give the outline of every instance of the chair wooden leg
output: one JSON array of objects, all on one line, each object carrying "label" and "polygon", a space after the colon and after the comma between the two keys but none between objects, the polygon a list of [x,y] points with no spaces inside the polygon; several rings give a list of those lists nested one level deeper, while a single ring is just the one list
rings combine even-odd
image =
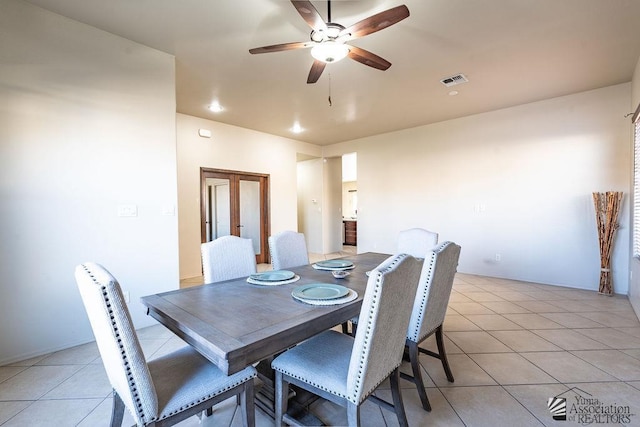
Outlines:
[{"label": "chair wooden leg", "polygon": [[343,322],[341,325],[342,329],[342,333],[348,335],[349,333],[349,331],[348,322]]},{"label": "chair wooden leg", "polygon": [[248,380],[244,385],[243,391],[240,395],[240,402],[243,421],[243,427],[255,427],[255,416],[254,393],[254,389],[253,380]]},{"label": "chair wooden leg", "polygon": [[275,426],[283,426],[283,415],[287,412],[288,400],[288,382],[284,381],[283,375],[281,372],[275,371]]},{"label": "chair wooden leg", "polygon": [[115,390],[113,392],[113,401],[111,419],[111,427],[121,427],[122,425],[125,407],[124,403]]},{"label": "chair wooden leg", "polygon": [[454,382],[454,378],[447,359],[444,344],[443,333],[443,329],[441,324],[435,332],[438,351],[445,373],[449,382]]},{"label": "chair wooden leg", "polygon": [[421,372],[421,368],[419,360],[419,354],[418,343],[411,341],[407,340],[408,344],[409,352],[409,359],[411,364],[413,375],[413,381],[416,386],[422,405],[424,410],[430,412],[432,408],[431,409],[430,403],[427,396]]},{"label": "chair wooden leg", "polygon": [[390,382],[395,411],[400,427],[408,427],[408,423],[405,412],[400,388],[399,385],[399,368],[396,368],[392,373],[390,377]]},{"label": "chair wooden leg", "polygon": [[348,427],[360,427],[360,406],[349,402],[347,405],[347,409]]}]

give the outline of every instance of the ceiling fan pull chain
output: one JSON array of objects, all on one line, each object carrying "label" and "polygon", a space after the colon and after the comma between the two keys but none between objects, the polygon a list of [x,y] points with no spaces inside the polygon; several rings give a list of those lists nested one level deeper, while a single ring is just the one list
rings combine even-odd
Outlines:
[{"label": "ceiling fan pull chain", "polygon": [[331,90],[331,75],[329,72],[328,79],[329,89],[328,102],[330,107],[332,107]]}]

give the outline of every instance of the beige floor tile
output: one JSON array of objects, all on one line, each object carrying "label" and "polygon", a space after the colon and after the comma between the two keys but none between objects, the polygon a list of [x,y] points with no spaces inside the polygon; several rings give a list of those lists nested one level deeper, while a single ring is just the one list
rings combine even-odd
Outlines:
[{"label": "beige floor tile", "polygon": [[595,328],[604,327],[604,325],[598,323],[588,319],[575,313],[540,313],[540,315],[549,319],[564,327],[569,328]]},{"label": "beige floor tile", "polygon": [[[325,400],[318,400],[310,406],[310,411],[320,419],[325,425],[332,426],[347,426],[346,408]],[[385,427],[385,420],[382,413],[383,409],[370,401],[365,401],[361,406],[360,413],[361,421],[361,425],[365,426],[380,427]],[[273,420],[271,420],[271,426],[273,426]]]},{"label": "beige floor tile", "polygon": [[622,327],[618,328],[614,328],[620,331],[635,337],[640,338],[640,327]]},{"label": "beige floor tile", "polygon": [[640,349],[640,338],[635,337],[621,331],[611,328],[598,328],[594,329],[580,329],[576,331],[582,334],[609,346],[610,347],[620,349]]},{"label": "beige floor tile", "polygon": [[113,392],[103,365],[99,365],[88,365],[79,370],[73,375],[44,395],[41,399],[69,399],[98,398],[103,399],[109,396],[111,392]]},{"label": "beige floor tile", "polygon": [[638,360],[631,356],[616,350],[590,350],[588,351],[572,351],[571,353],[590,363],[603,371],[608,373],[620,380],[625,381],[640,381],[640,364]]},{"label": "beige floor tile", "polygon": [[476,302],[481,302],[500,301],[504,301],[504,299],[491,292],[466,292],[465,296]]},{"label": "beige floor tile", "polygon": [[439,387],[459,387],[479,385],[494,385],[497,383],[468,356],[464,354],[448,355],[449,364],[455,381],[451,384],[447,379],[440,361],[433,358],[421,360],[422,364],[435,385]]},{"label": "beige floor tile", "polygon": [[505,292],[497,292],[495,293],[505,300],[514,302],[519,301],[527,301],[536,300],[536,298],[523,292],[513,291],[509,291]]},{"label": "beige floor tile", "polygon": [[552,291],[536,290],[533,290],[529,291],[521,291],[525,294],[532,297],[536,300],[541,301],[552,301],[557,299],[557,295],[553,292]]},{"label": "beige floor tile", "polygon": [[514,398],[500,386],[485,386],[483,387],[463,387],[442,389],[442,392],[453,408],[467,426],[478,427],[517,426],[521,427],[536,426],[544,426]]},{"label": "beige floor tile", "polygon": [[514,351],[519,352],[548,351],[562,351],[563,349],[527,330],[520,330],[518,331],[489,331],[489,333]]},{"label": "beige floor tile", "polygon": [[637,319],[629,318],[617,315],[613,313],[605,312],[595,312],[592,311],[588,312],[580,312],[579,314],[589,319],[597,322],[603,325],[614,328],[627,327],[638,327],[640,324]]},{"label": "beige floor tile", "polygon": [[0,383],[12,377],[28,368],[24,366],[3,366],[1,367],[0,368]]},{"label": "beige floor tile", "polygon": [[451,292],[449,302],[452,303],[459,303],[466,302],[464,303],[474,302],[472,299],[458,292]]},{"label": "beige floor tile", "polygon": [[[464,425],[451,406],[447,401],[439,390],[435,388],[427,388],[426,391],[432,410],[430,413],[423,410],[419,397],[416,390],[402,390],[402,396],[409,426],[452,427],[464,427]],[[396,416],[392,412],[383,410],[382,413],[386,422],[387,427],[395,427],[399,425]],[[392,399],[390,391],[386,391],[381,392],[377,392],[376,395],[388,401]]]},{"label": "beige floor tile", "polygon": [[488,353],[511,352],[512,350],[485,331],[473,331],[471,332],[448,332],[447,335],[456,345],[466,353]]},{"label": "beige floor tile", "polygon": [[534,333],[549,341],[565,350],[584,350],[605,349],[609,349],[610,347],[604,344],[594,340],[576,331],[569,329],[559,329],[555,330],[551,329],[545,330],[533,330]]},{"label": "beige floor tile", "polygon": [[494,312],[499,314],[518,313],[529,313],[531,311],[515,303],[507,301],[488,301],[486,302],[482,302],[482,305],[488,308]]},{"label": "beige floor tile", "polygon": [[516,323],[522,327],[528,329],[557,329],[563,326],[547,318],[535,313],[524,313],[522,314],[505,314],[504,316],[508,319]]},{"label": "beige floor tile", "polygon": [[564,383],[573,382],[616,381],[616,378],[597,368],[591,364],[586,362],[574,355],[567,352],[536,352],[534,353],[521,353],[522,356],[526,358],[560,382]]},{"label": "beige floor tile", "polygon": [[564,384],[542,384],[540,385],[517,385],[505,386],[504,388],[540,421],[546,426],[553,427],[567,427],[567,421],[558,421],[554,420],[547,406],[548,399],[556,396],[569,390]]},{"label": "beige floor tile", "polygon": [[4,366],[22,366],[26,367],[35,365],[36,364],[43,359],[49,356],[51,354],[44,354],[46,355],[41,355],[36,357],[20,361],[6,365]]},{"label": "beige floor tile", "polygon": [[499,384],[503,385],[516,384],[533,384],[556,383],[557,381],[532,363],[518,354],[514,353],[502,353],[498,354],[473,354],[469,356]]},{"label": "beige floor tile", "polygon": [[448,305],[456,312],[463,315],[470,314],[495,314],[495,313],[481,304],[476,302],[453,302]]},{"label": "beige floor tile", "polygon": [[472,322],[477,325],[482,329],[486,331],[497,330],[516,330],[523,329],[521,326],[509,320],[503,316],[498,314],[482,314],[478,315],[466,315],[465,317]]},{"label": "beige floor tile", "polygon": [[578,313],[587,312],[592,312],[594,307],[590,305],[586,302],[581,300],[561,299],[563,300],[547,301],[548,304],[554,305],[561,309],[564,312],[574,312]]},{"label": "beige floor tile", "polygon": [[35,400],[40,398],[49,391],[63,382],[84,366],[80,365],[61,365],[59,366],[33,366],[0,383],[0,401],[17,400]]},{"label": "beige floor tile", "polygon": [[4,424],[3,427],[47,426],[74,426],[78,424],[100,404],[103,399],[67,399],[63,400],[39,400],[30,405],[27,409],[20,412]]},{"label": "beige floor tile", "polygon": [[445,321],[443,327],[445,332],[462,331],[469,331],[480,330],[480,328],[475,324],[462,315],[458,314],[446,314]]},{"label": "beige floor tile", "polygon": [[597,294],[597,292],[593,291],[578,289],[566,289],[560,288],[554,291],[558,299],[575,300],[592,300],[602,298],[602,296]]},{"label": "beige floor tile", "polygon": [[453,289],[457,292],[480,292],[483,290],[476,286],[462,282],[458,282],[454,281]]},{"label": "beige floor tile", "polygon": [[517,301],[516,304],[532,312],[541,313],[546,313],[563,312],[567,311],[562,308],[544,301],[537,301],[531,300],[529,301]]},{"label": "beige floor tile", "polygon": [[0,425],[1,425],[22,411],[35,401],[30,401],[24,400],[22,401],[5,401],[7,402],[0,401]]},{"label": "beige floor tile", "polygon": [[95,342],[88,343],[52,353],[48,357],[44,358],[34,365],[49,365],[47,366],[56,365],[75,365],[91,363],[100,357],[98,348]]},{"label": "beige floor tile", "polygon": [[640,360],[640,349],[632,349],[628,350],[619,350],[626,354]]}]

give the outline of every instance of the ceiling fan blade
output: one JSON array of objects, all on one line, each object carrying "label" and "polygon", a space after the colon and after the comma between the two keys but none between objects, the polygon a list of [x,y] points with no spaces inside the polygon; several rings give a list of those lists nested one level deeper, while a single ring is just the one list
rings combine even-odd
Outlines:
[{"label": "ceiling fan blade", "polygon": [[312,42],[293,42],[291,43],[286,43],[267,46],[255,48],[250,49],[249,52],[252,54],[268,53],[273,52],[283,51],[303,48],[307,48],[312,46],[315,44]]},{"label": "ceiling fan blade", "polygon": [[350,34],[345,40],[350,40],[368,35],[388,27],[408,17],[410,13],[406,5],[402,5],[387,10],[371,16],[341,31],[340,36]]},{"label": "ceiling fan blade", "polygon": [[379,56],[372,53],[364,49],[353,46],[349,46],[350,51],[349,52],[348,57],[363,64],[383,71],[389,68],[392,64]]},{"label": "ceiling fan blade", "polygon": [[326,63],[318,60],[315,60],[311,68],[307,81],[308,84],[311,84],[317,82],[317,81],[323,72],[326,66]]},{"label": "ceiling fan blade", "polygon": [[298,12],[307,23],[313,30],[326,29],[326,24],[316,8],[312,5],[310,1],[303,1],[291,0],[291,2]]}]

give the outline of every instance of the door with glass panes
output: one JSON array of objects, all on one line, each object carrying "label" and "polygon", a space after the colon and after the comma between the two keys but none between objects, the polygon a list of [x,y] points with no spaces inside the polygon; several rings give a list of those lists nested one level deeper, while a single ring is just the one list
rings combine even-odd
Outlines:
[{"label": "door with glass panes", "polygon": [[207,242],[226,235],[234,235],[252,240],[257,263],[268,263],[268,258],[269,213],[268,200],[268,193],[269,175],[235,171],[201,168],[201,242]]}]

